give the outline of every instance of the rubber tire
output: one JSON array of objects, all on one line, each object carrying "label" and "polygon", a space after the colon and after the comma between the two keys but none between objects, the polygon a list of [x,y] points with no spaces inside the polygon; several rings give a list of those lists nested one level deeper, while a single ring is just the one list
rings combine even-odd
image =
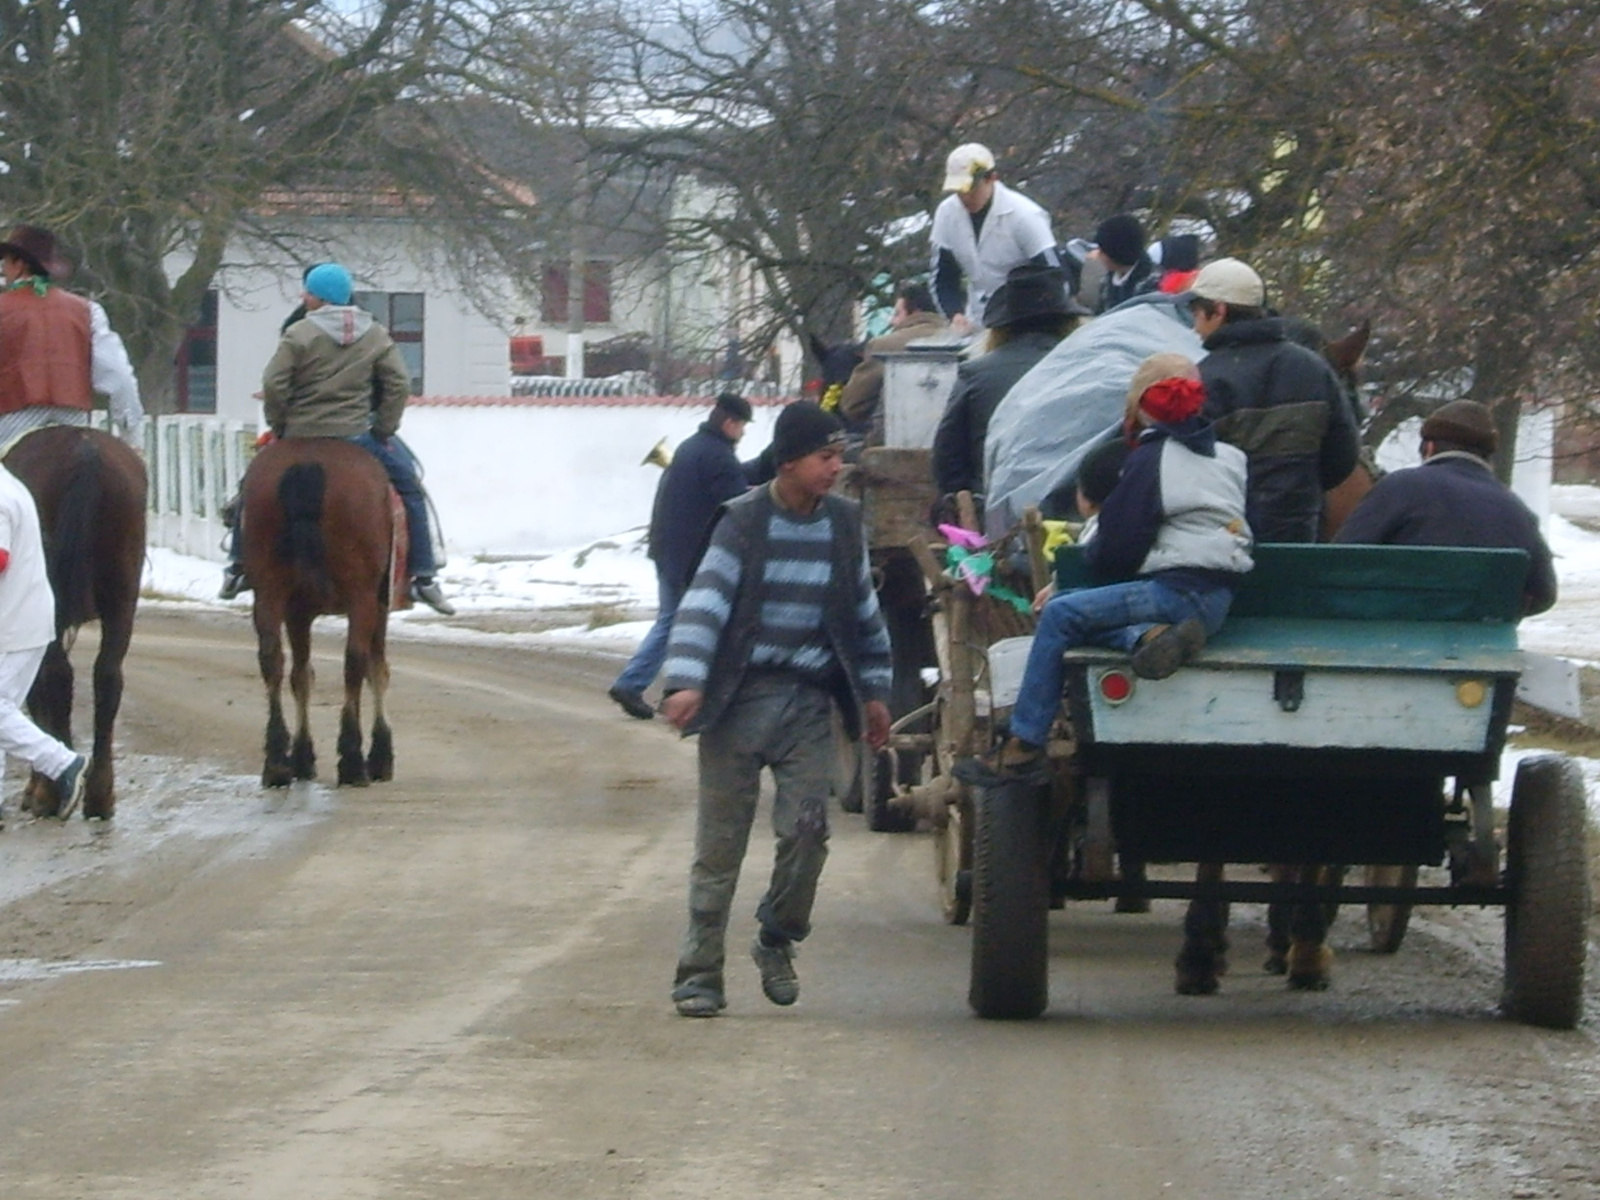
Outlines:
[{"label": "rubber tire", "polygon": [[972,952],[969,1003],[978,1016],[988,1019],[1032,1019],[1043,1013],[1048,1003],[1048,916],[1050,899],[1041,790],[1027,783],[1007,783],[995,788],[975,788],[972,936]]},{"label": "rubber tire", "polygon": [[1559,1029],[1572,1029],[1582,1016],[1584,972],[1590,895],[1586,838],[1586,797],[1581,768],[1566,755],[1550,754],[1526,758],[1518,764],[1511,801],[1506,857],[1509,898],[1505,914],[1505,969],[1502,1008],[1506,1015],[1523,1023]]},{"label": "rubber tire", "polygon": [[[1367,906],[1367,920],[1370,949],[1376,954],[1395,954],[1400,948],[1408,928],[1413,905],[1372,903]],[[1366,867],[1365,881],[1368,886],[1392,886],[1412,888],[1418,884],[1418,869],[1416,865],[1398,866],[1373,866]]]},{"label": "rubber tire", "polygon": [[915,831],[917,821],[914,810],[894,806],[890,803],[896,792],[895,780],[898,752],[886,751],[875,754],[863,744],[862,754],[871,756],[871,779],[864,784],[864,812],[868,828],[874,832],[887,833],[903,833]]}]

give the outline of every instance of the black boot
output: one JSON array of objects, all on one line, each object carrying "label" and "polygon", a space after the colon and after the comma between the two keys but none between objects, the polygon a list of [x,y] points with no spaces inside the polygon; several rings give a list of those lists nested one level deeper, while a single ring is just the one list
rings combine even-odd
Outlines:
[{"label": "black boot", "polygon": [[225,568],[223,583],[218,595],[219,600],[231,600],[236,598],[244,592],[251,590],[251,586],[240,563],[236,562],[229,562]]}]

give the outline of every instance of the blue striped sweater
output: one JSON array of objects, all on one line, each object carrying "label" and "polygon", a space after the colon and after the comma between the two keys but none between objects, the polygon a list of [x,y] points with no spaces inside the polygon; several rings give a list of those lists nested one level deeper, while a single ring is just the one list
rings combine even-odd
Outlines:
[{"label": "blue striped sweater", "polygon": [[[806,517],[774,506],[767,527],[768,548],[761,586],[760,625],[751,648],[750,666],[790,670],[804,677],[825,683],[838,668],[824,628],[823,601],[832,586],[834,526],[823,504]],[[705,690],[716,650],[732,612],[744,570],[729,521],[719,521],[697,571],[676,613],[663,670],[665,690]],[[889,640],[863,551],[856,591],[863,598],[856,608],[857,664],[863,699],[887,701],[892,677]]]}]

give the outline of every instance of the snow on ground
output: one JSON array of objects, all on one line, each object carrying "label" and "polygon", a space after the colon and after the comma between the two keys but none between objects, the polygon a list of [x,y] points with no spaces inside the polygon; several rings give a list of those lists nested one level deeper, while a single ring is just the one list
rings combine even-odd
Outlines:
[{"label": "snow on ground", "polygon": [[[481,556],[453,561],[439,575],[460,616],[451,624],[421,606],[393,615],[391,636],[453,642],[575,646],[614,655],[628,655],[648,630],[655,606],[655,574],[645,552],[642,527],[545,555]],[[1561,596],[1552,611],[1521,623],[1522,646],[1600,667],[1600,536],[1576,522],[1600,525],[1600,486],[1557,486],[1545,532],[1555,555]],[[215,599],[221,576],[219,564],[154,548],[148,554],[144,584],[146,603],[178,602],[246,610],[249,596],[225,605]],[[1517,761],[1538,750],[1520,747],[1506,751],[1496,800],[1507,803]],[[548,617],[504,632],[475,627],[490,615],[509,613]],[[1600,822],[1600,760],[1580,758],[1589,786],[1591,808]]]}]

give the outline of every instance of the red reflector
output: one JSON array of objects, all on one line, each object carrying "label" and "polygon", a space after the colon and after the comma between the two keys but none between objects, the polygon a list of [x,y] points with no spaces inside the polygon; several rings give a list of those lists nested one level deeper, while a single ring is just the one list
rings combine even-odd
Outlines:
[{"label": "red reflector", "polygon": [[1118,671],[1110,671],[1101,676],[1099,685],[1102,696],[1110,703],[1116,704],[1126,701],[1133,693],[1133,680],[1127,675]]}]

